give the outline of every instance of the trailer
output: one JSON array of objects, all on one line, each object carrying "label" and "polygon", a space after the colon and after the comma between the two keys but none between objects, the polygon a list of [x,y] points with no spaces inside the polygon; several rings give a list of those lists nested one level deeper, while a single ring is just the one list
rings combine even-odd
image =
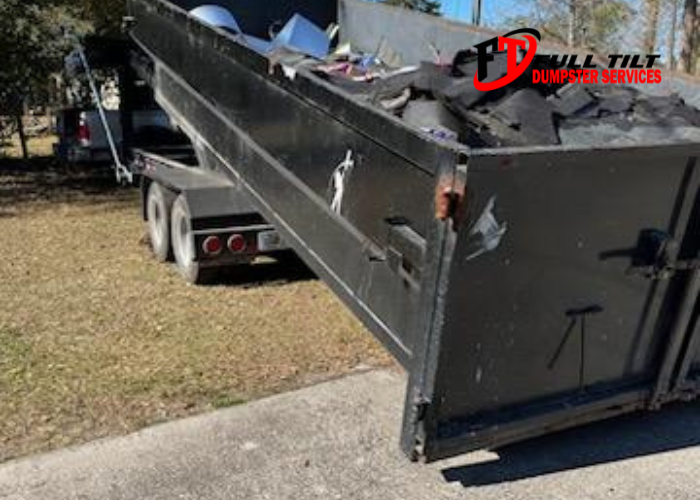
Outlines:
[{"label": "trailer", "polygon": [[[247,263],[256,252],[237,254],[235,249],[261,247],[272,252],[289,245],[388,349],[409,373],[401,448],[414,460],[433,461],[480,448],[491,448],[605,418],[696,398],[700,392],[700,176],[698,143],[662,143],[608,147],[539,146],[535,147],[472,148],[433,137],[304,69],[276,65],[228,31],[207,25],[187,13],[204,2],[193,0],[129,0],[129,31],[142,53],[136,68],[149,81],[161,106],[192,140],[196,161],[189,162],[139,154],[145,209],[161,260],[168,258],[171,248],[189,280],[201,281],[208,266]],[[322,27],[338,21],[343,38],[370,50],[388,38],[406,61],[415,62],[416,40],[433,38],[447,52],[475,33],[455,23],[354,0],[301,0],[293,1],[221,0],[253,36],[262,37],[273,23],[299,13]]]}]

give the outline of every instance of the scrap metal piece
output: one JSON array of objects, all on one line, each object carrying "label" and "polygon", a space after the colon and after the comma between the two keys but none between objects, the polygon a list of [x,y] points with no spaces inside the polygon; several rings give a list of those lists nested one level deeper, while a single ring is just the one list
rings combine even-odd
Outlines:
[{"label": "scrap metal piece", "polygon": [[237,21],[231,12],[225,8],[218,5],[203,5],[193,9],[189,12],[191,16],[211,26],[221,28],[236,34],[241,34],[242,31]]},{"label": "scrap metal piece", "polygon": [[297,52],[319,59],[324,59],[328,55],[330,48],[330,39],[327,33],[312,22],[299,14],[295,14],[272,42],[273,49],[278,49],[282,48]]},{"label": "scrap metal piece", "polygon": [[406,106],[409,101],[411,97],[411,92],[410,88],[406,88],[401,95],[397,97],[383,100],[380,101],[380,104],[385,111],[397,112]]}]

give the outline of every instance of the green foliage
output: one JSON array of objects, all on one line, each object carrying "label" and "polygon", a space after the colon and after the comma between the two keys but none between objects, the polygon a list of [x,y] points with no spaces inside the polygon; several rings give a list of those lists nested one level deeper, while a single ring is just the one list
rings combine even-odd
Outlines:
[{"label": "green foliage", "polygon": [[[122,19],[126,12],[126,4],[125,0],[84,0],[82,3],[86,19],[93,26],[93,31],[99,34],[115,34],[120,32]],[[69,4],[72,2],[65,2]]]},{"label": "green foliage", "polygon": [[441,2],[433,0],[381,0],[384,4],[405,8],[412,10],[416,10],[433,15],[441,15]]},{"label": "green foliage", "polygon": [[58,56],[56,38],[44,15],[53,7],[44,2],[15,0],[4,0],[0,5],[0,77],[0,109],[6,114],[16,113],[21,106],[25,96],[48,78],[49,73],[55,68],[55,63]]},{"label": "green foliage", "polygon": [[216,409],[221,409],[228,408],[244,404],[247,402],[243,399],[226,394],[222,394],[217,396],[211,401],[211,405]]},{"label": "green foliage", "polygon": [[71,48],[71,42],[64,36],[65,31],[80,35],[90,32],[105,34],[118,33],[125,7],[124,0],[86,0],[80,3],[67,0],[1,0],[0,5],[0,115],[18,114],[29,97],[40,101],[47,90],[50,75],[61,69],[64,57]]}]

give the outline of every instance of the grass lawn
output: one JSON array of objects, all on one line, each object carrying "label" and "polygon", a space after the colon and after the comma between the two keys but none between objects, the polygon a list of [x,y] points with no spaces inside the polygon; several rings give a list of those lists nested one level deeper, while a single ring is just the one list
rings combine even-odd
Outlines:
[{"label": "grass lawn", "polygon": [[113,187],[111,177],[102,178],[83,172],[68,173],[44,158],[29,161],[0,159],[0,384],[0,461],[105,436],[125,433],[166,420],[236,404],[348,372],[358,367],[390,364],[389,356],[321,283],[304,270],[266,263],[230,276],[219,286],[200,288],[185,285],[172,268],[152,262],[144,237],[136,190]]}]

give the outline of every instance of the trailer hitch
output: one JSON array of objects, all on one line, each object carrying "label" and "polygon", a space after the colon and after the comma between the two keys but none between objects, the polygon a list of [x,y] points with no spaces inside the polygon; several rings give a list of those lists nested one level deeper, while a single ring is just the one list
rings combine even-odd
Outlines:
[{"label": "trailer hitch", "polygon": [[700,269],[700,258],[690,259],[678,259],[680,243],[668,233],[657,230],[646,230],[641,233],[637,247],[638,253],[633,259],[632,264],[626,273],[630,275],[638,275],[656,281],[670,279],[679,272]]}]

